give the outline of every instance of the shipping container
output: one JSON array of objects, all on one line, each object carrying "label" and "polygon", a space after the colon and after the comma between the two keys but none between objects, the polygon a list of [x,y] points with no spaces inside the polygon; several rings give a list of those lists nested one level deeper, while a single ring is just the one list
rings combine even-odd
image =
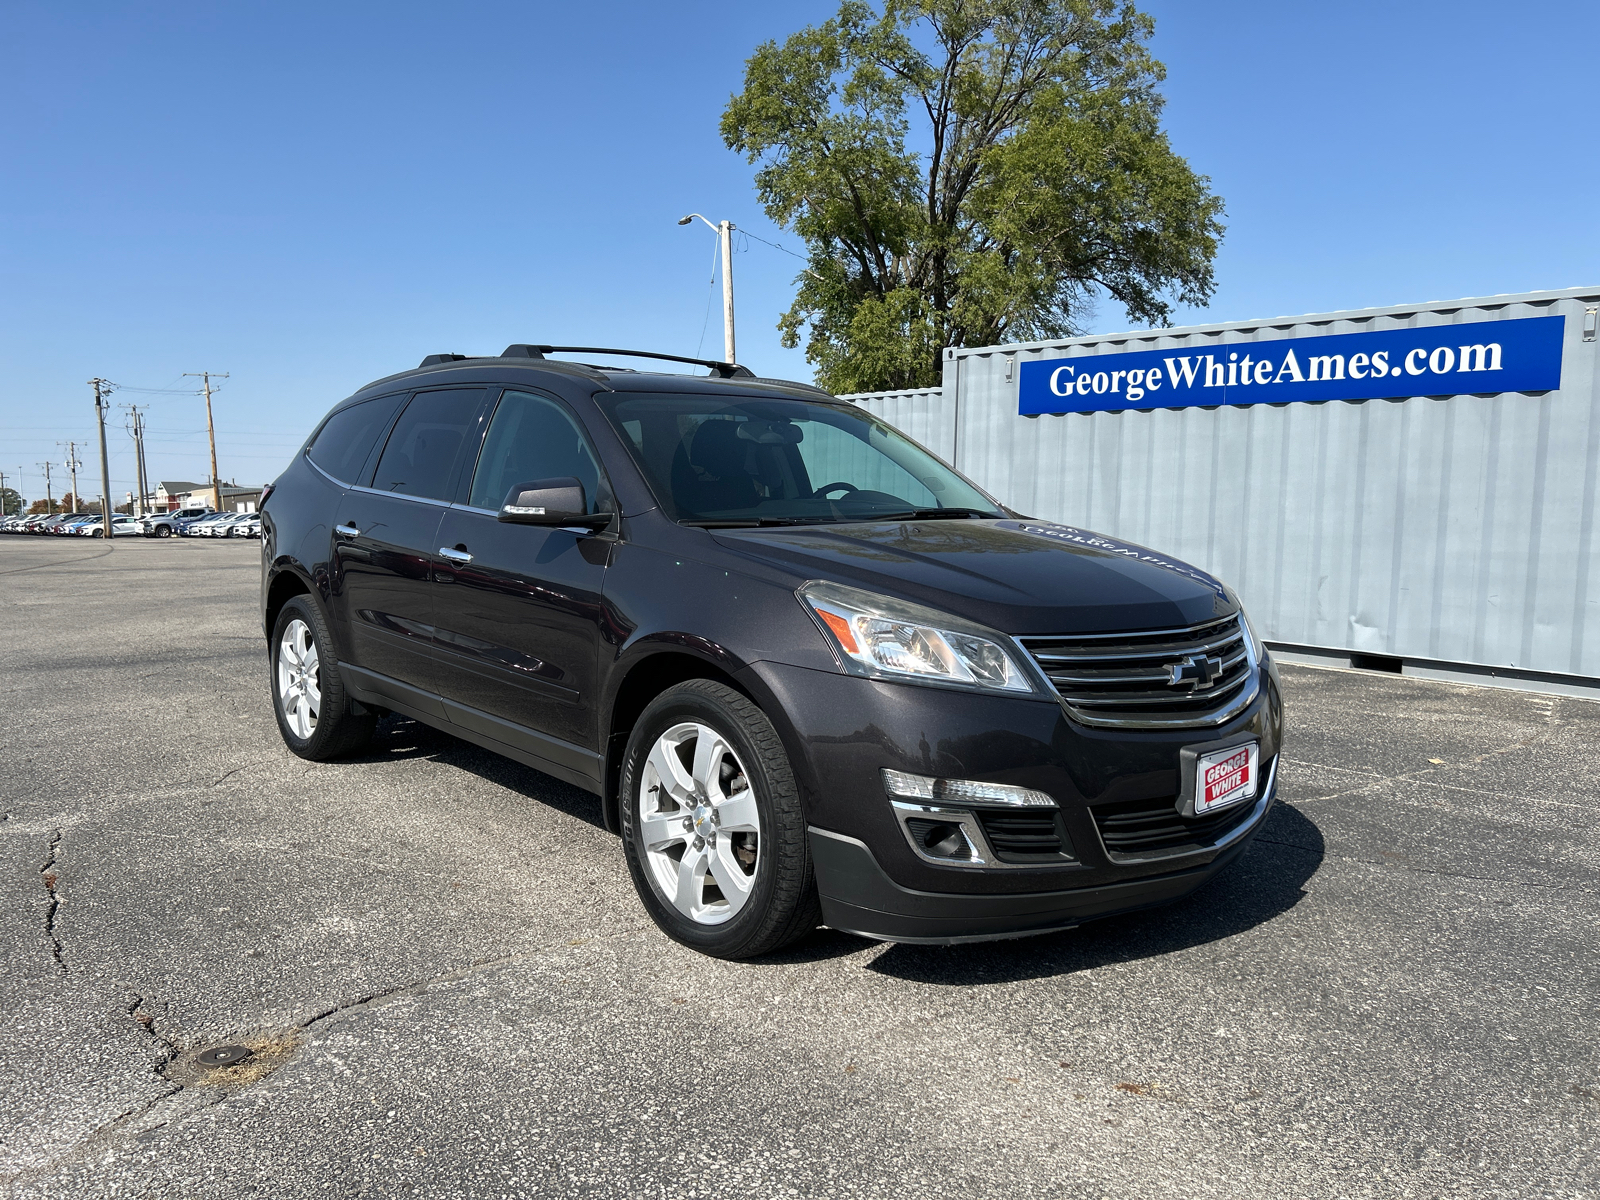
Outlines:
[{"label": "shipping container", "polygon": [[945,351],[942,388],[852,397],[955,465],[1015,510],[1046,521],[1088,529],[1185,559],[1235,586],[1264,639],[1293,653],[1423,674],[1501,675],[1552,690],[1590,694],[1600,683],[1600,559],[1595,546],[1600,457],[1600,397],[1596,376],[1597,287]]}]

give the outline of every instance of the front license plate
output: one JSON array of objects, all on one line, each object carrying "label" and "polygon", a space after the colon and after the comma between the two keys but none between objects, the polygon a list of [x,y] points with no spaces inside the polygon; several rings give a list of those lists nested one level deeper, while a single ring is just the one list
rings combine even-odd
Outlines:
[{"label": "front license plate", "polygon": [[1242,745],[1197,756],[1196,764],[1195,809],[1197,816],[1252,798],[1256,795],[1259,763],[1259,745],[1255,741]]}]

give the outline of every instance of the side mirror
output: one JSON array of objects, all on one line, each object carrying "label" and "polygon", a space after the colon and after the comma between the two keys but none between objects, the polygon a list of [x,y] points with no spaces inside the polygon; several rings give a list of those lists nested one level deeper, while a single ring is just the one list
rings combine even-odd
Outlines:
[{"label": "side mirror", "polygon": [[588,513],[583,486],[574,476],[522,482],[510,489],[499,511],[498,520],[502,522],[554,527],[576,526],[599,530],[610,523],[611,513]]}]

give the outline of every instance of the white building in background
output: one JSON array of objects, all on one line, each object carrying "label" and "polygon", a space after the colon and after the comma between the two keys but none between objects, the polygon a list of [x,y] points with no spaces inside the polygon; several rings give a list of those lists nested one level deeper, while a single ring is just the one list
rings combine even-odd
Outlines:
[{"label": "white building in background", "polygon": [[941,388],[848,397],[899,427],[1020,513],[1183,558],[1235,586],[1261,635],[1286,658],[1325,662],[1593,695],[1600,686],[1600,386],[1597,334],[1600,286],[988,347],[946,349]]}]

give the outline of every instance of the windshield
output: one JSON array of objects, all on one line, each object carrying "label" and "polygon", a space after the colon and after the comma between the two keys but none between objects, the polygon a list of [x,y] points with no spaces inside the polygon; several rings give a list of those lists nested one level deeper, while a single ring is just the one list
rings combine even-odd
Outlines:
[{"label": "windshield", "polygon": [[801,523],[885,519],[901,516],[1004,516],[994,501],[928,453],[864,410],[788,399],[645,393],[613,393],[595,397],[622,435],[665,511],[677,521],[706,524]]}]

